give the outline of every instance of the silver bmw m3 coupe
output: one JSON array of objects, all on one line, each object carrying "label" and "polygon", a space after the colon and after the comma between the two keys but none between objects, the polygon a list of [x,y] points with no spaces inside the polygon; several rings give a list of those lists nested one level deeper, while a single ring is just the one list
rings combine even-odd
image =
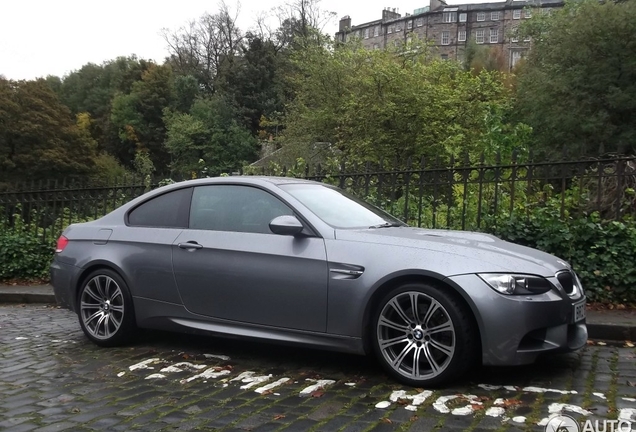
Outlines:
[{"label": "silver bmw m3 coupe", "polygon": [[138,327],[238,336],[361,354],[374,354],[390,376],[412,386],[437,386],[461,376],[472,364],[517,365],[533,362],[541,353],[577,350],[586,344],[585,295],[579,279],[567,263],[549,254],[503,241],[487,234],[414,228],[371,205],[329,185],[296,179],[267,177],[222,177],[181,182],[153,190],[95,221],[68,226],[60,238],[50,272],[58,303],[78,313],[80,326],[88,338],[100,346],[115,346],[129,341]]}]

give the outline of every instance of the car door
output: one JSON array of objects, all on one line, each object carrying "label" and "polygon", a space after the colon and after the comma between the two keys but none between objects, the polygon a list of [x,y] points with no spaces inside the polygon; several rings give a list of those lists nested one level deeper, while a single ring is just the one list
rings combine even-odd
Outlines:
[{"label": "car door", "polygon": [[272,234],[268,223],[277,216],[294,213],[286,204],[268,191],[253,186],[216,184],[194,187],[188,226],[173,243],[173,267],[176,281],[185,307],[193,313],[216,318],[270,326],[322,332],[326,330],[328,274],[324,241],[318,237],[298,237]]},{"label": "car door", "polygon": [[116,256],[111,259],[119,264],[129,283],[133,296],[178,304],[180,298],[172,272],[172,249],[174,241],[188,224],[188,213],[193,188],[187,187],[166,192],[145,201],[131,209],[126,216],[126,225],[116,227],[109,239],[109,251]]}]

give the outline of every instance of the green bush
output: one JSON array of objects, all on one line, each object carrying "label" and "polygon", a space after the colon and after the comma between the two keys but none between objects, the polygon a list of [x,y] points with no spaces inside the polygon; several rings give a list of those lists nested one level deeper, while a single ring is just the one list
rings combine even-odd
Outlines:
[{"label": "green bush", "polygon": [[34,234],[23,230],[13,231],[0,228],[0,267],[0,281],[15,279],[48,279],[49,267],[53,257],[54,250],[53,245],[44,243],[41,238]]},{"label": "green bush", "polygon": [[10,227],[6,221],[0,221],[0,281],[16,280],[36,280],[49,278],[49,268],[54,255],[55,240],[66,226],[71,223],[82,222],[89,220],[71,212],[68,208],[64,208],[51,223],[45,227],[36,225],[41,220],[43,215],[34,210],[29,214],[31,223],[26,223],[21,214],[21,209],[18,205],[13,216],[13,223]]},{"label": "green bush", "polygon": [[608,303],[636,303],[636,223],[632,220],[602,222],[597,214],[570,216],[566,213],[565,219],[560,219],[560,210],[555,204],[530,210],[526,215],[517,214],[512,216],[497,217],[490,220],[488,230],[502,239],[539,249],[557,256],[570,262],[579,276],[590,301]]}]

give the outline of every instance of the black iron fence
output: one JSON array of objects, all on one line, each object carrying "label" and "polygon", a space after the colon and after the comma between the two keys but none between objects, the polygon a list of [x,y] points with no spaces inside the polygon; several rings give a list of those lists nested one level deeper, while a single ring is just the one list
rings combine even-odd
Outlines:
[{"label": "black iron fence", "polygon": [[[351,164],[340,161],[337,166],[298,166],[291,168],[250,170],[249,175],[282,175],[310,179],[336,185],[387,210],[411,225],[423,227],[471,230],[486,230],[500,218],[512,215],[530,215],[533,208],[545,206],[555,209],[558,217],[567,218],[578,212],[598,212],[602,219],[615,220],[636,215],[636,156],[570,161],[539,162],[518,160],[514,155],[510,163],[485,164],[483,157],[480,162],[471,164],[466,160],[446,163],[408,160],[401,164],[390,164],[400,169],[388,168],[383,164]],[[157,179],[143,178],[114,179],[110,184],[97,186],[59,181],[11,185],[0,193],[0,230],[23,230],[39,236],[46,242],[56,239],[67,224],[99,218],[132,199],[161,184]]]}]

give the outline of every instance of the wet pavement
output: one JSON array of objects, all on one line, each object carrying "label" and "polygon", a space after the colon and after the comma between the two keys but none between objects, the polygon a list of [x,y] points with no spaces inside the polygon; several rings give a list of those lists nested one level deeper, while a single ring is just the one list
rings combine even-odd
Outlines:
[{"label": "wet pavement", "polygon": [[512,368],[480,368],[457,383],[442,389],[413,389],[390,380],[372,358],[238,340],[144,331],[136,343],[122,348],[99,348],[84,337],[74,314],[53,305],[0,305],[0,430],[16,431],[91,430],[127,430],[356,431],[417,431],[440,430],[542,431],[550,414],[562,412],[582,421],[588,419],[619,419],[632,422],[632,428],[636,429],[636,349],[619,346],[588,346],[579,353],[544,357],[535,365]]}]

